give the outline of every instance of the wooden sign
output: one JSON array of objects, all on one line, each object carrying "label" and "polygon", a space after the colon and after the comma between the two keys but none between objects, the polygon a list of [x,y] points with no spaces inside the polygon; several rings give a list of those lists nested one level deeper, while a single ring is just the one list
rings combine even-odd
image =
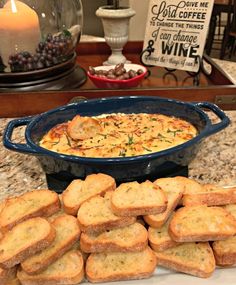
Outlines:
[{"label": "wooden sign", "polygon": [[210,20],[213,6],[213,0],[191,0],[187,1],[175,0],[150,0],[144,43],[143,50],[143,62],[148,65],[160,66],[172,69],[178,69],[196,72],[199,70],[199,65],[204,49]]}]

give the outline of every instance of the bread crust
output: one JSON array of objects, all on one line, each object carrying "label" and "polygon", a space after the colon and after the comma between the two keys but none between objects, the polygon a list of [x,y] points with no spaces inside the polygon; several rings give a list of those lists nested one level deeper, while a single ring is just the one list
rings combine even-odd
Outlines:
[{"label": "bread crust", "polygon": [[161,244],[156,244],[156,243],[151,241],[150,239],[149,241],[150,247],[155,251],[163,251],[165,250],[176,246],[180,244],[176,242],[175,241],[171,240],[166,241]]},{"label": "bread crust", "polygon": [[[56,231],[56,235],[60,236],[62,234],[61,231],[68,232],[67,236],[64,235],[63,240],[56,237],[53,243],[49,247],[37,254],[25,260],[21,263],[21,266],[24,271],[29,274],[36,274],[41,272],[63,255],[66,252],[79,240],[80,235],[80,231],[77,219],[75,217],[71,216],[65,214],[65,215],[57,218],[51,223]],[[53,251],[50,249],[53,248]]]},{"label": "bread crust", "polygon": [[[4,233],[13,228],[15,225],[28,219],[41,216],[42,217],[46,217],[51,215],[55,213],[60,210],[61,204],[57,193],[52,191],[42,189],[44,190],[34,190],[23,194],[17,197],[8,198],[5,203],[4,207],[0,213],[0,230]],[[28,201],[34,199],[34,201],[37,201],[38,197],[42,197],[43,194],[45,197],[45,204],[40,206],[34,205],[27,205]],[[21,212],[17,215],[17,212],[14,217],[11,211],[15,212],[16,207],[24,207],[25,204],[27,208],[27,211]],[[11,222],[9,222],[9,216],[11,216]],[[49,199],[50,196],[50,201]]]},{"label": "bread crust", "polygon": [[[95,283],[102,282],[117,281],[137,279],[141,279],[150,277],[153,273],[156,267],[156,257],[153,251],[148,247],[145,250],[139,253],[117,253],[117,255],[122,255],[126,256],[130,254],[135,254],[134,258],[136,262],[135,268],[131,268],[129,265],[125,266],[125,259],[123,265],[126,268],[120,270],[118,269],[114,272],[110,273],[108,272],[110,267],[113,266],[112,262],[108,262],[104,268],[104,270],[100,272],[100,275],[98,275],[95,269],[96,267],[96,260],[99,255],[104,256],[104,253],[92,253],[89,257],[86,264],[86,275],[89,282]],[[144,251],[147,258],[144,259],[138,258],[139,254],[141,255]],[[117,260],[115,255],[114,255],[114,263],[119,262],[119,256]],[[105,255],[109,257],[109,253]]]},{"label": "bread crust", "polygon": [[130,225],[134,223],[135,223],[136,219],[135,217],[123,217],[118,220],[112,221],[103,222],[89,225],[85,224],[79,220],[79,224],[82,231],[82,232],[89,233],[98,233],[103,232],[107,230],[110,230],[126,226]]},{"label": "bread crust", "polygon": [[[82,255],[78,250],[71,250],[63,255],[60,259],[51,265],[44,271],[41,273],[33,275],[29,275],[21,269],[18,270],[17,275],[22,285],[44,285],[67,284],[78,284],[83,280],[84,276],[84,263]],[[61,266],[64,262],[66,256],[72,266],[72,262],[76,267],[73,272],[69,272],[65,270],[61,272]],[[58,267],[58,274],[54,273],[49,274],[53,267]]]},{"label": "bread crust", "polygon": [[[144,226],[139,223],[135,223],[131,225],[126,227],[124,227],[119,229],[111,230],[111,233],[102,233],[96,236],[96,239],[92,236],[85,233],[81,234],[80,244],[82,251],[87,253],[106,252],[132,252],[141,251],[145,249],[148,243],[148,238],[147,231]],[[129,237],[129,240],[122,240],[125,236]]]},{"label": "bread crust", "polygon": [[[37,217],[25,221],[15,226],[10,232],[5,234],[4,238],[0,242],[0,263],[1,267],[7,269],[12,267],[20,263],[28,257],[45,248],[51,244],[55,238],[56,234],[55,229],[49,224],[47,220],[39,217]],[[41,234],[41,238],[34,241],[33,242],[26,238],[26,240],[23,246],[16,248],[14,254],[9,254],[9,256],[3,255],[8,241],[9,235],[17,236],[20,231],[24,232],[27,228],[26,226],[33,228],[37,227],[39,223],[44,226],[44,230]],[[27,243],[32,242],[31,245]],[[14,246],[16,245],[11,245]]]},{"label": "bread crust", "polygon": [[[220,207],[208,207],[204,205],[199,206],[194,206],[184,207],[176,211],[172,218],[170,222],[169,229],[169,233],[172,239],[177,242],[199,242],[219,240],[223,240],[231,237],[236,234],[236,224],[234,218],[227,211]],[[213,221],[209,220],[213,218]]]}]

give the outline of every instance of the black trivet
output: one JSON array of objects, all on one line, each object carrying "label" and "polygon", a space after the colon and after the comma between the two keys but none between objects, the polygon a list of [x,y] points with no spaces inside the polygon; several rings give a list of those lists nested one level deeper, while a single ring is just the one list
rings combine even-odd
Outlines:
[{"label": "black trivet", "polygon": [[[53,190],[58,193],[62,193],[71,182],[72,180],[76,179],[76,177],[68,175],[68,173],[60,173],[56,174],[46,174],[46,178],[48,186],[48,189]],[[181,176],[188,177],[188,166],[182,166],[176,165],[176,166],[172,168],[168,168],[168,170],[163,169],[163,171],[158,171],[158,175],[146,175],[139,178],[140,179],[135,179],[136,181],[141,182],[145,181],[146,180],[154,181],[158,178],[164,177],[168,177]],[[129,182],[127,181],[116,181],[118,185],[123,182]]]}]

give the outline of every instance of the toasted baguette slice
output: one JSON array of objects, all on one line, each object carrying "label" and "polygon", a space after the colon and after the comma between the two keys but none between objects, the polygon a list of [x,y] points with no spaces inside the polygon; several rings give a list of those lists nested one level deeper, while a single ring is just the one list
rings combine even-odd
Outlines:
[{"label": "toasted baguette slice", "polygon": [[201,191],[202,187],[203,186],[196,181],[192,179],[182,176],[174,176],[176,177],[159,178],[154,181],[154,183],[163,189],[165,189],[169,191],[174,190],[178,190],[186,194],[187,193],[194,193],[200,191]]},{"label": "toasted baguette slice", "polygon": [[53,192],[49,190],[35,190],[30,192],[25,193],[18,197],[8,199],[0,215],[0,229],[4,232],[10,229],[18,223],[30,218],[39,216],[44,217],[49,216],[56,212],[60,209],[60,201],[57,193]]},{"label": "toasted baguette slice", "polygon": [[33,275],[28,274],[21,269],[18,270],[17,275],[22,285],[48,285],[71,284],[78,284],[83,280],[84,276],[84,263],[82,255],[78,250],[71,250],[66,253],[63,256],[53,263],[46,269],[41,273]]},{"label": "toasted baguette slice", "polygon": [[56,235],[55,230],[46,219],[40,217],[36,217],[27,220],[15,226],[11,231],[7,232],[4,236],[0,241],[0,266],[5,269],[10,268],[17,264],[18,264],[30,256],[43,249],[50,245],[54,240]]},{"label": "toasted baguette slice", "polygon": [[153,214],[158,214],[166,210],[167,206],[167,199],[163,191],[157,186],[148,180],[140,184],[135,181],[121,184],[113,193],[111,203],[112,209],[115,214],[121,216],[133,216]]},{"label": "toasted baguette slice", "polygon": [[121,217],[117,216],[112,212],[111,205],[111,201],[112,191],[108,191],[104,197],[96,196],[85,202],[81,206],[78,212],[78,219],[81,230],[88,233],[103,232],[101,231],[109,230],[126,226],[132,224],[137,220],[133,217]]},{"label": "toasted baguette slice", "polygon": [[179,203],[181,199],[183,194],[183,190],[179,189],[169,189],[168,186],[165,190],[164,186],[162,189],[164,192],[167,198],[168,202],[166,210],[162,213],[154,215],[148,215],[144,216],[144,219],[146,223],[155,228],[161,228],[165,223],[171,214]]},{"label": "toasted baguette slice", "polygon": [[211,184],[206,184],[202,186],[202,191],[188,194],[184,194],[183,199],[183,205],[187,206],[200,205],[216,206],[229,204],[236,203],[236,188],[225,188],[221,187]]},{"label": "toasted baguette slice", "polygon": [[88,175],[84,181],[79,179],[72,181],[71,183],[63,193],[62,195],[63,205],[65,212],[72,215],[77,215],[78,210],[82,203],[94,196],[99,195],[104,195],[108,191],[116,189],[116,183],[114,179],[110,176],[105,174],[100,173],[98,174],[94,174]]},{"label": "toasted baguette slice", "polygon": [[117,281],[123,280],[138,279],[147,278],[151,276],[154,271],[156,267],[156,257],[153,251],[148,247],[140,252],[136,252],[118,253],[120,252],[112,253],[92,253],[89,257],[86,264],[86,272],[87,278],[90,282],[94,283],[98,282]]},{"label": "toasted baguette slice", "polygon": [[56,229],[56,237],[52,244],[48,247],[40,252],[28,258],[21,263],[23,270],[30,274],[35,274],[40,272],[44,270],[48,266],[55,261],[73,246],[79,239],[80,235],[80,231],[77,219],[74,217],[69,215],[65,215],[57,218],[52,222],[52,226]]},{"label": "toasted baguette slice", "polygon": [[224,209],[220,207],[208,207],[204,205],[194,206],[184,207],[176,211],[171,220],[169,228],[169,233],[172,239],[178,242],[205,241],[210,241],[226,239],[236,234],[236,223],[233,217]]},{"label": "toasted baguette slice", "polygon": [[177,271],[204,278],[210,277],[215,269],[215,261],[213,253],[211,248],[208,242],[204,243],[185,243],[169,249],[159,252],[155,252],[157,259],[157,264]]},{"label": "toasted baguette slice", "polygon": [[96,118],[89,117],[77,115],[68,123],[67,132],[72,139],[77,140],[81,140],[88,139],[94,136],[102,131],[102,127],[101,126]]},{"label": "toasted baguette slice", "polygon": [[236,236],[235,236],[223,241],[217,241],[213,242],[212,246],[216,261],[216,264],[220,266],[230,266],[236,264]]},{"label": "toasted baguette slice", "polygon": [[115,251],[124,252],[142,251],[146,247],[148,242],[148,238],[147,231],[144,226],[139,223],[134,223],[134,224],[121,228],[110,230],[112,231],[107,231],[100,234],[90,234],[82,233],[80,241],[81,250],[88,253],[101,252],[117,252]]},{"label": "toasted baguette slice", "polygon": [[223,206],[223,208],[229,212],[235,219],[236,221],[236,204],[231,204]]},{"label": "toasted baguette slice", "polygon": [[148,235],[149,243],[152,249],[156,251],[162,251],[166,249],[174,247],[180,244],[171,239],[171,238],[168,231],[170,219],[160,228],[155,228],[149,227],[148,230]]},{"label": "toasted baguette slice", "polygon": [[[196,181],[192,179],[186,177],[180,176],[175,176],[177,177],[174,177],[160,178],[153,182],[163,189],[170,191],[174,190],[178,190],[184,194],[191,193],[195,193],[201,191],[202,187],[202,185]],[[179,205],[182,205],[182,198],[179,202]]]}]

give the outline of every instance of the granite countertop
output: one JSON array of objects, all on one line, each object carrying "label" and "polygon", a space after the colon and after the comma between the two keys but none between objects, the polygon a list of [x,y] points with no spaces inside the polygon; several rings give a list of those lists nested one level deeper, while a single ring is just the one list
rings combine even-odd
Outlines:
[{"label": "granite countertop", "polygon": [[[231,123],[229,127],[217,134],[213,135],[205,140],[201,145],[201,148],[194,160],[193,160],[189,166],[189,176],[203,183],[215,183],[221,185],[231,186],[236,185],[236,111],[225,111],[231,120]],[[47,188],[46,178],[36,157],[9,151],[3,147],[1,139],[0,144],[0,201],[9,196],[16,195],[35,189]],[[236,82],[236,63],[217,60],[215,61],[223,68],[226,73],[227,71]],[[17,137],[17,142],[24,142],[24,128],[20,127],[15,130],[13,139]],[[0,118],[0,136],[1,138],[6,124],[12,119]],[[212,118],[213,122],[216,118]]]}]

